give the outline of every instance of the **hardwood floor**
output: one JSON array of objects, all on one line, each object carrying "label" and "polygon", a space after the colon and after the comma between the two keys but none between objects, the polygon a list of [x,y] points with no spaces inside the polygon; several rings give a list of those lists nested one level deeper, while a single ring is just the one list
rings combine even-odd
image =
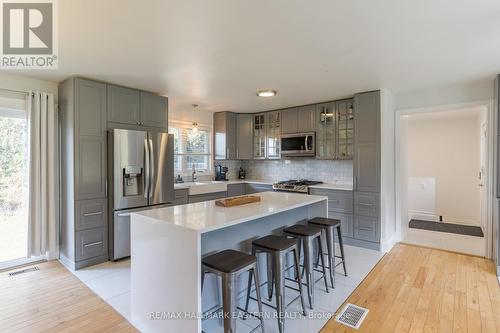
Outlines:
[{"label": "hardwood floor", "polygon": [[11,278],[7,272],[0,272],[0,332],[137,332],[134,328],[116,311],[94,293],[57,261],[53,261],[45,263],[37,264],[39,271],[25,273]]},{"label": "hardwood floor", "polygon": [[497,279],[493,262],[485,259],[434,249],[398,244],[383,258],[351,295],[346,302],[364,307],[370,310],[360,329],[355,330],[331,320],[324,327],[320,333],[346,332],[500,332],[500,289]]}]

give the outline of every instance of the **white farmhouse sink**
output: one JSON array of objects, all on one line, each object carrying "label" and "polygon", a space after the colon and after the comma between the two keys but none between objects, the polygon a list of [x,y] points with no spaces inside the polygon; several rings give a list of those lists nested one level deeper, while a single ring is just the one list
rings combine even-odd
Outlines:
[{"label": "white farmhouse sink", "polygon": [[198,182],[189,182],[182,184],[185,186],[189,187],[189,195],[194,195],[210,193],[227,191],[227,183],[222,181],[200,181]]}]

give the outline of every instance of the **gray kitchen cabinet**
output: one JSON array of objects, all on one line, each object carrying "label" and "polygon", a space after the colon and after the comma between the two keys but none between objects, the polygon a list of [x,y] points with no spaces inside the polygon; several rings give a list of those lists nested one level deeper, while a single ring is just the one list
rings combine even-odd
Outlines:
[{"label": "gray kitchen cabinet", "polygon": [[201,194],[193,195],[189,195],[189,203],[193,203],[207,201],[219,199],[224,198],[228,195],[226,191],[221,191],[223,192],[218,192]]},{"label": "gray kitchen cabinet", "polygon": [[329,102],[316,105],[316,159],[335,159],[336,155],[337,119],[335,106],[335,102]]},{"label": "gray kitchen cabinet", "polygon": [[59,119],[61,130],[61,228],[60,259],[74,270],[108,260],[107,233],[108,224],[107,207],[107,124],[107,84],[79,78],[70,78],[59,85]]},{"label": "gray kitchen cabinet", "polygon": [[267,112],[266,142],[266,158],[271,159],[279,159],[281,156],[281,113],[282,112],[278,111]]},{"label": "gray kitchen cabinet", "polygon": [[107,85],[107,120],[112,124],[117,124],[132,125],[141,131],[141,127],[158,128],[164,129],[168,128],[168,98],[151,93],[114,85]]},{"label": "gray kitchen cabinet", "polygon": [[381,215],[380,212],[380,193],[381,189],[380,178],[380,111],[380,91],[357,94],[354,97],[354,172],[354,238],[365,241],[374,242],[380,242]]},{"label": "gray kitchen cabinet", "polygon": [[340,220],[341,224],[341,229],[342,235],[343,237],[347,237],[354,238],[353,214],[340,213],[329,209],[328,214],[328,218],[336,219]]},{"label": "gray kitchen cabinet", "polygon": [[245,194],[251,194],[256,193],[269,191],[273,191],[272,185],[265,184],[251,183],[245,183]]},{"label": "gray kitchen cabinet", "polygon": [[107,118],[109,122],[137,125],[141,125],[141,115],[140,94],[139,90],[112,85],[108,85],[108,105]]},{"label": "gray kitchen cabinet", "polygon": [[173,206],[187,204],[189,201],[189,190],[187,189],[175,189],[174,194],[174,201],[172,204]]},{"label": "gray kitchen cabinet", "polygon": [[380,192],[380,95],[380,91],[356,94],[354,98],[354,130],[356,134],[354,138],[354,185],[356,191],[367,192]]},{"label": "gray kitchen cabinet", "polygon": [[281,133],[284,134],[302,133],[315,131],[315,121],[316,105],[308,105],[299,107],[282,110],[282,128]]},{"label": "gray kitchen cabinet", "polygon": [[267,137],[266,131],[267,127],[267,113],[261,113],[259,114],[254,114],[253,117],[253,159],[266,159],[267,143],[266,137]]},{"label": "gray kitchen cabinet", "polygon": [[281,111],[282,118],[281,121],[281,133],[284,134],[290,134],[297,133],[298,127],[298,122],[297,124],[298,119],[297,115],[298,109],[296,108],[289,108],[291,109],[286,109]]},{"label": "gray kitchen cabinet", "polygon": [[150,127],[167,128],[168,118],[168,100],[166,97],[157,95],[152,93],[141,91],[140,94],[140,109],[141,125]]},{"label": "gray kitchen cabinet", "polygon": [[297,132],[299,133],[314,132],[316,123],[315,122],[316,109],[316,105],[308,105],[297,108]]},{"label": "gray kitchen cabinet", "polygon": [[236,137],[237,145],[236,158],[239,160],[249,160],[253,158],[253,114],[236,114],[236,124],[237,132]]},{"label": "gray kitchen cabinet", "polygon": [[362,216],[355,216],[354,223],[354,238],[361,240],[373,242],[380,242],[380,222],[379,218],[370,217]]},{"label": "gray kitchen cabinet", "polygon": [[236,196],[240,196],[245,194],[245,183],[239,183],[237,184],[228,184],[227,187],[227,196],[230,197]]},{"label": "gray kitchen cabinet", "polygon": [[347,160],[352,160],[354,155],[354,109],[353,100],[348,98],[348,100],[335,101],[335,106],[337,119],[336,140],[336,159]]},{"label": "gray kitchen cabinet", "polygon": [[236,150],[237,152],[236,144],[237,140],[236,135],[236,114],[232,112],[223,111],[225,112],[215,112],[213,118],[214,122],[213,126],[214,134],[214,160],[228,160],[237,159]]},{"label": "gray kitchen cabinet", "polygon": [[341,221],[341,227],[342,235],[346,237],[354,237],[353,232],[354,228],[353,223],[353,191],[335,190],[328,189],[310,188],[310,194],[315,195],[328,196],[328,217],[331,218],[337,219]]}]

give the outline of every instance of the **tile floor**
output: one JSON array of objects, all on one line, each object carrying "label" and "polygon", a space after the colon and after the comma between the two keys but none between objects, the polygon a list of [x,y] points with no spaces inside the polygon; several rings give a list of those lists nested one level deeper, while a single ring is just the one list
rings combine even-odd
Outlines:
[{"label": "tile floor", "polygon": [[[309,310],[306,318],[294,318],[300,315],[300,300],[294,301],[286,311],[289,317],[285,324],[287,333],[318,332],[343,302],[347,299],[350,294],[360,283],[381,258],[383,253],[371,250],[349,246],[345,246],[348,277],[343,276],[342,266],[337,267],[336,288],[327,294],[324,290],[323,282],[316,284],[316,305],[313,310]],[[134,325],[131,316],[130,267],[130,259],[114,262],[109,262],[71,272]],[[250,332],[259,324],[256,319],[250,318],[246,320],[237,320],[238,333]],[[204,321],[203,328],[206,333],[222,332],[221,323],[216,319]],[[266,332],[278,332],[276,320],[272,318],[273,310],[264,306],[264,311],[268,313],[271,318],[265,320]],[[287,289],[287,299],[291,300],[296,293],[292,290]],[[251,302],[250,310],[255,312],[256,306],[255,302]],[[307,306],[307,298],[305,301]]]}]

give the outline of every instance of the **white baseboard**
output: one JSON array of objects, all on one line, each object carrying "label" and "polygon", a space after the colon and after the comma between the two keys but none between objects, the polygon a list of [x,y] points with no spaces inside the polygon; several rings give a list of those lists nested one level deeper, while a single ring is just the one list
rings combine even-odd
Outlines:
[{"label": "white baseboard", "polygon": [[408,216],[410,220],[413,219],[429,221],[438,221],[438,218],[434,212],[421,211],[415,210],[409,210],[408,212]]}]

